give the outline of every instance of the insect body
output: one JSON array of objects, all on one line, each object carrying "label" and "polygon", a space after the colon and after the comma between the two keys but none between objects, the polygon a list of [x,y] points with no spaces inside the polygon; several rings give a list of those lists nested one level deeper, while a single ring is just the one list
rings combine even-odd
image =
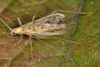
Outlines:
[{"label": "insect body", "polygon": [[11,35],[20,34],[25,34],[30,36],[34,36],[33,35],[37,37],[38,38],[49,38],[47,37],[57,35],[61,35],[65,33],[66,33],[66,16],[64,14],[58,13],[54,13],[56,14],[51,14],[47,16],[33,21],[25,24],[19,27],[13,29],[12,28],[10,33]]},{"label": "insect body", "polygon": [[[45,17],[35,20],[33,20],[33,21],[20,26],[21,27],[19,27],[12,29],[0,18],[1,21],[11,30],[10,34],[12,35],[19,34],[25,34],[31,36],[33,35],[39,38],[46,38],[50,36],[59,35],[65,34],[67,31],[67,27],[68,25],[66,20],[66,16],[64,14],[58,13],[54,13],[54,12],[49,15]],[[60,11],[61,12],[77,13],[84,14],[91,14],[91,12],[88,13],[84,12],[75,12],[67,11],[59,10],[57,11],[56,12]],[[21,25],[21,22],[20,23]]]}]

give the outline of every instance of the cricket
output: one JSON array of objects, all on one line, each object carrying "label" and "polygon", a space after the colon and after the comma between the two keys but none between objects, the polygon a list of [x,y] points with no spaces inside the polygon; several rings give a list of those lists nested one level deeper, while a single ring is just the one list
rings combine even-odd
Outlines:
[{"label": "cricket", "polygon": [[38,38],[48,38],[50,36],[57,35],[61,35],[65,33],[66,31],[66,22],[65,24],[66,20],[66,16],[65,15],[60,13],[55,13],[57,14],[51,14],[47,16],[37,20],[33,20],[32,22],[27,23],[23,25],[22,24],[19,19],[20,18],[17,18],[19,22],[19,24],[22,26],[12,29],[0,18],[1,21],[8,27],[11,32],[10,33],[12,36],[17,34],[21,34],[19,35],[24,34],[29,36],[33,36],[33,35]]},{"label": "cricket", "polygon": [[54,13],[54,12],[42,18],[35,20],[34,21],[35,17],[34,15],[32,21],[22,25],[22,24],[19,18],[16,19],[19,21],[20,26],[16,28],[13,28],[13,29],[8,26],[0,17],[0,19],[5,25],[6,26],[7,26],[10,31],[10,33],[12,36],[17,34],[21,35],[24,34],[29,36],[30,38],[31,51],[31,55],[33,55],[32,52],[32,37],[35,36],[37,38],[42,39],[49,38],[51,36],[58,35],[62,35],[66,33],[66,27],[67,29],[66,24],[66,16],[64,14],[58,13]]},{"label": "cricket", "polygon": [[[58,35],[62,35],[66,33],[67,33],[67,22],[68,24],[67,18],[64,14],[56,12],[52,12],[52,13],[46,16],[36,20],[35,19],[34,21],[35,17],[34,15],[32,21],[22,25],[22,24],[19,18],[17,18],[18,22],[19,22],[20,26],[16,28],[13,28],[13,29],[8,26],[0,17],[0,19],[10,31],[10,33],[12,36],[17,34],[22,35],[24,34],[29,36],[30,38],[31,50],[31,55],[33,55],[32,52],[32,41],[31,40],[33,39],[31,39],[34,35],[36,38],[42,39],[49,38],[49,37],[57,35],[58,37]],[[80,13],[82,13],[81,11]]]}]

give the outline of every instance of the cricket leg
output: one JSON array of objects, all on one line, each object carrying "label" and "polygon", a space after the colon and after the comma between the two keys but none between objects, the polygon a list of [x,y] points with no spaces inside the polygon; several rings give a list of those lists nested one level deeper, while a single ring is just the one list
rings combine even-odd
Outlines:
[{"label": "cricket leg", "polygon": [[23,35],[21,35],[21,37],[19,41],[13,46],[12,46],[11,50],[12,49],[18,45],[16,44],[18,44],[22,41],[23,37]]},{"label": "cricket leg", "polygon": [[19,21],[20,26],[22,26],[22,23],[18,17],[17,16],[18,23]]},{"label": "cricket leg", "polygon": [[20,43],[22,41],[23,37],[23,35],[21,35],[21,38],[18,43]]},{"label": "cricket leg", "polygon": [[[21,39],[19,40],[17,44],[12,47],[13,48],[22,41],[23,37],[23,35],[21,35]],[[22,24],[19,18],[17,18],[17,19],[19,23],[21,27],[22,25]]]},{"label": "cricket leg", "polygon": [[49,44],[40,39],[36,37],[32,37],[34,38],[47,45],[52,48],[56,50],[62,54],[63,54],[61,51],[56,48],[55,48]]},{"label": "cricket leg", "polygon": [[[49,14],[53,14],[61,12],[71,13],[75,14],[91,14],[93,12],[80,12],[70,11],[60,10],[56,10],[51,13]],[[68,19],[72,19],[76,17],[76,15],[75,16],[69,17],[66,18]]]},{"label": "cricket leg", "polygon": [[34,21],[35,17],[34,15],[32,18],[32,21]]},{"label": "cricket leg", "polygon": [[58,37],[54,37],[56,36],[52,37],[52,38],[61,40],[66,42],[70,42],[76,44],[83,44],[81,42],[73,41],[66,39],[65,39]]},{"label": "cricket leg", "polygon": [[30,45],[31,49],[30,47],[31,51],[31,57],[33,60],[33,52],[32,41],[32,36],[30,36]]},{"label": "cricket leg", "polygon": [[[19,21],[20,26],[22,26],[22,24],[21,20],[17,17],[18,23]],[[22,41],[23,35],[21,35],[21,38],[18,43],[20,43]]]},{"label": "cricket leg", "polygon": [[63,12],[72,13],[83,14],[91,14],[93,12],[80,12],[70,11],[60,10],[56,10],[53,12],[51,13]]},{"label": "cricket leg", "polygon": [[[18,23],[19,21],[20,26],[22,26],[22,23],[18,17],[17,16]],[[21,38],[18,43],[20,43],[22,41],[23,37],[23,35],[21,35]]]}]

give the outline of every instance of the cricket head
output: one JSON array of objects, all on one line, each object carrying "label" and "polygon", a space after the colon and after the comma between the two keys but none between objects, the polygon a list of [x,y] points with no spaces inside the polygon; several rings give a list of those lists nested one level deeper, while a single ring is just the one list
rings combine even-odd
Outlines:
[{"label": "cricket head", "polygon": [[11,36],[16,35],[16,29],[14,28],[15,29],[11,29],[10,34]]},{"label": "cricket head", "polygon": [[10,34],[10,35],[14,36],[13,35],[19,34],[23,34],[23,28],[22,27],[19,27],[11,29]]},{"label": "cricket head", "polygon": [[0,19],[4,24],[10,31],[10,35],[12,35],[12,36],[17,34],[21,34],[20,33],[22,29],[23,28],[19,28],[21,27],[11,29],[1,18]]}]

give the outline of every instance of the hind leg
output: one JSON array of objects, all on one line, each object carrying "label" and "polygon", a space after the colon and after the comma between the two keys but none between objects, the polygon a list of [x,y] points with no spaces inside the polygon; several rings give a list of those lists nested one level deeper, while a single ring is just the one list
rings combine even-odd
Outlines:
[{"label": "hind leg", "polygon": [[32,60],[33,58],[33,52],[32,41],[32,36],[30,36],[30,43],[31,55]]},{"label": "hind leg", "polygon": [[83,14],[91,14],[91,12],[80,12],[70,11],[60,10],[56,10],[51,13],[52,14],[59,12],[63,12],[72,13]]}]

